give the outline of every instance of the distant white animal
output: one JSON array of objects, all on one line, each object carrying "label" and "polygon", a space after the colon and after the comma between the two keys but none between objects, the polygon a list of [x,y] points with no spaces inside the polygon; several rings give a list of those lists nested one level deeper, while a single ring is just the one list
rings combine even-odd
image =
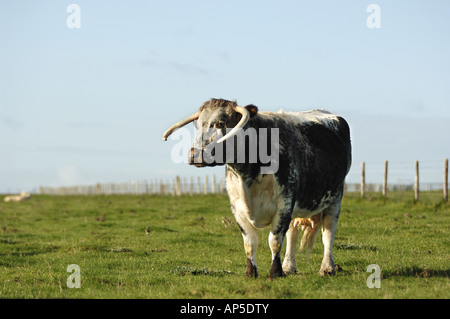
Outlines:
[{"label": "distant white animal", "polygon": [[18,202],[27,200],[31,198],[31,194],[26,192],[21,192],[21,194],[19,195],[14,195],[6,196],[4,199],[5,202]]}]

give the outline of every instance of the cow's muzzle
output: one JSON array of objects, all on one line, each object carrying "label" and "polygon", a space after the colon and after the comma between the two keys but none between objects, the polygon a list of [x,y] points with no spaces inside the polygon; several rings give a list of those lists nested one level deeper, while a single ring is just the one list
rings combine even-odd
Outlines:
[{"label": "cow's muzzle", "polygon": [[203,151],[195,148],[191,148],[189,152],[188,159],[188,163],[189,165],[193,165],[197,167],[203,167],[208,165],[204,160],[202,155]]},{"label": "cow's muzzle", "polygon": [[189,152],[188,159],[188,164],[191,165],[198,167],[213,166],[222,165],[225,163],[217,163],[214,158],[214,155],[209,155],[208,160],[207,162],[204,157],[207,157],[207,153],[200,149],[195,148],[191,148]]}]

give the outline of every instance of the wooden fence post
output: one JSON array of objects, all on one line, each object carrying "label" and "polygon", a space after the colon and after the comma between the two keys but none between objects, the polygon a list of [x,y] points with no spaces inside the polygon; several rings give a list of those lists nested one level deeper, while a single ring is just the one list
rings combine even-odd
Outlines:
[{"label": "wooden fence post", "polygon": [[448,201],[448,159],[445,159],[444,164],[444,181],[443,190],[444,200],[447,201]]},{"label": "wooden fence post", "polygon": [[216,177],[214,173],[212,176],[212,193],[215,194],[216,192]]},{"label": "wooden fence post", "polygon": [[415,199],[416,201],[419,200],[419,163],[416,159],[415,164],[415,195]]},{"label": "wooden fence post", "polygon": [[197,181],[196,190],[196,194],[200,194],[200,187],[201,181],[200,176],[197,176]]},{"label": "wooden fence post", "polygon": [[204,194],[208,194],[208,177],[209,176],[205,175],[204,188]]},{"label": "wooden fence post", "polygon": [[362,162],[361,167],[361,196],[362,198],[365,197],[365,162]]},{"label": "wooden fence post", "polygon": [[219,184],[219,193],[223,193],[224,188],[223,183],[223,178],[221,178]]},{"label": "wooden fence post", "polygon": [[384,169],[384,174],[383,191],[383,197],[386,197],[387,191],[387,186],[388,170],[388,162],[386,159]]},{"label": "wooden fence post", "polygon": [[175,193],[177,196],[181,196],[182,192],[181,184],[181,180],[179,176],[176,176],[176,188]]}]

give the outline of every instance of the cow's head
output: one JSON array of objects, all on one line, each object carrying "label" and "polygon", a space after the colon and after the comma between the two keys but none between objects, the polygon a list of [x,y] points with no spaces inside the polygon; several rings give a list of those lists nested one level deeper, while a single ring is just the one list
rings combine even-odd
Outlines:
[{"label": "cow's head", "polygon": [[[257,107],[253,105],[249,105],[245,107],[240,106],[235,102],[222,99],[211,99],[203,104],[196,113],[180,121],[168,129],[161,138],[165,140],[177,129],[184,126],[193,121],[195,121],[196,128],[198,129],[198,133],[195,139],[194,144],[189,153],[189,164],[198,167],[221,165],[225,164],[228,160],[224,145],[224,142],[232,137],[242,130],[252,116],[257,114]],[[221,154],[218,154],[220,150]]]}]

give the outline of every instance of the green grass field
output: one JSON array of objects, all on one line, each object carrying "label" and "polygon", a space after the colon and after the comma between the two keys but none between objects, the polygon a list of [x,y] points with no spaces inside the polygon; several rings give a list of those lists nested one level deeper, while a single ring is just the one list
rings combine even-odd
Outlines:
[{"label": "green grass field", "polygon": [[[222,221],[223,216],[232,219],[227,195],[216,195],[172,197],[148,196],[55,196],[35,195],[27,202],[5,203],[0,196],[0,298],[450,298],[449,224],[450,220],[450,204],[442,201],[439,196],[422,196],[420,201],[415,202],[411,193],[390,193],[388,199],[383,199],[377,194],[368,194],[367,199],[360,199],[358,194],[349,194],[344,197],[334,248],[335,262],[343,269],[333,277],[320,277],[318,273],[322,256],[322,245],[320,235],[308,260],[298,254],[298,273],[272,281],[268,279],[271,256],[267,241],[268,229],[261,230],[258,254],[259,279],[244,277],[246,260],[240,231],[234,222],[227,228]],[[71,264],[79,265],[81,272],[81,289],[67,287],[67,267]],[[371,273],[367,272],[369,264],[377,264],[381,269],[381,288],[368,288],[366,282]],[[149,234],[144,233],[149,224]]]}]

